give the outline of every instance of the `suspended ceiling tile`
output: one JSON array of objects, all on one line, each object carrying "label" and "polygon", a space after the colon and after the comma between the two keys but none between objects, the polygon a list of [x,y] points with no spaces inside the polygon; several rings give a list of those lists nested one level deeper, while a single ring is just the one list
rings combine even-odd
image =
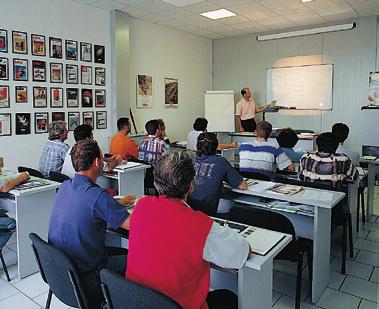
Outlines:
[{"label": "suspended ceiling tile", "polygon": [[198,14],[210,11],[222,9],[222,6],[216,4],[208,1],[203,1],[203,2],[195,4],[184,6],[183,9],[193,12]]},{"label": "suspended ceiling tile", "polygon": [[149,15],[150,13],[146,11],[133,7],[126,7],[119,10],[127,13],[133,17],[139,18],[145,15]]}]

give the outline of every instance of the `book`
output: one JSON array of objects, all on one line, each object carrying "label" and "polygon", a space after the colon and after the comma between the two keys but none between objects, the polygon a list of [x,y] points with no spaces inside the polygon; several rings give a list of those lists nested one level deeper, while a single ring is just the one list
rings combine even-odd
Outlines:
[{"label": "book", "polygon": [[287,194],[291,195],[299,192],[304,188],[301,186],[292,185],[286,184],[277,184],[272,187],[267,190],[269,190],[275,193],[283,194]]},{"label": "book", "polygon": [[279,242],[285,238],[283,234],[278,232],[249,226],[246,230],[242,232],[242,236],[244,236],[248,242],[251,248],[253,253],[260,255],[265,255],[275,247]]},{"label": "book", "polygon": [[22,191],[26,190],[43,186],[49,185],[49,182],[46,181],[41,179],[31,179],[26,182],[15,187],[13,190]]},{"label": "book", "polygon": [[142,164],[137,162],[128,162],[125,164],[119,165],[114,168],[114,170],[123,170],[139,166],[143,165]]}]

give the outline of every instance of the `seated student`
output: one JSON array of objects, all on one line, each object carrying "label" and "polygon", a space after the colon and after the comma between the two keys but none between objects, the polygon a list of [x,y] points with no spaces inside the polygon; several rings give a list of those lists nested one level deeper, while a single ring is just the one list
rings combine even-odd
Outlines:
[{"label": "seated student", "polygon": [[281,130],[280,130],[276,138],[277,141],[279,145],[285,153],[289,159],[293,162],[298,163],[301,158],[304,154],[304,151],[297,151],[292,148],[297,144],[297,143],[299,139],[296,133],[290,128],[286,128]]},{"label": "seated student", "polygon": [[159,128],[161,130],[162,134],[162,138],[165,142],[166,144],[170,145],[170,141],[168,137],[166,135],[166,127],[164,122],[163,119],[157,119]]},{"label": "seated student", "polygon": [[131,131],[131,125],[128,118],[123,117],[118,119],[117,123],[118,133],[112,137],[110,145],[110,151],[109,149],[110,154],[115,155],[122,155],[123,159],[127,160],[131,158],[138,158],[138,146],[136,142],[131,139],[127,136]]},{"label": "seated student", "polygon": [[336,151],[338,143],[334,135],[330,131],[319,135],[316,139],[317,151],[313,153],[307,153],[301,158],[299,168],[299,179],[306,182],[324,183],[336,187],[346,181],[354,181],[358,176],[358,171],[347,155],[343,154],[337,154]]},{"label": "seated student", "polygon": [[170,146],[163,140],[164,136],[164,132],[159,128],[159,124],[158,120],[154,119],[149,121],[145,124],[145,128],[148,134],[148,136],[139,142],[138,149],[139,153],[138,159],[142,161],[147,164],[153,165],[157,158],[157,156],[169,150]]},{"label": "seated student", "polygon": [[223,184],[223,181],[225,181],[234,188],[245,190],[249,187],[246,182],[225,158],[216,155],[218,144],[217,136],[213,133],[201,133],[198,138],[197,145],[197,154],[195,162],[195,187],[189,198],[189,204],[193,209],[202,211],[207,214],[212,216],[216,215]]},{"label": "seated student", "polygon": [[120,228],[129,229],[129,214],[124,206],[134,201],[135,197],[129,195],[118,201],[114,199],[104,190],[95,184],[97,177],[101,175],[103,170],[103,157],[97,142],[91,139],[86,139],[78,142],[72,147],[71,153],[73,166],[77,172],[73,179],[64,182],[60,187],[57,193],[55,203],[50,218],[48,236],[49,242],[61,250],[71,258],[77,266],[81,273],[85,288],[89,293],[90,298],[93,302],[91,308],[99,308],[102,301],[102,293],[100,284],[99,271],[103,268],[109,268],[119,273],[125,272],[125,264],[126,256],[111,256],[112,250],[104,245],[107,227],[114,229]]},{"label": "seated student", "polygon": [[339,153],[347,155],[354,165],[359,166],[359,153],[357,152],[352,151],[344,146],[344,143],[348,137],[349,133],[349,128],[346,124],[340,123],[335,123],[332,127],[332,133],[334,134],[339,145],[335,153]]},{"label": "seated student", "polygon": [[192,209],[185,203],[194,186],[195,171],[193,163],[193,154],[187,150],[173,149],[158,157],[154,170],[155,184],[160,196],[145,196],[138,201],[134,209],[130,227],[128,256],[126,277],[133,281],[159,291],[173,299],[185,309],[214,308],[238,308],[237,298],[232,292],[225,290],[218,290],[209,292],[210,284],[210,263],[229,268],[242,268],[250,252],[246,239],[234,230],[221,226],[203,213]]},{"label": "seated student", "polygon": [[257,138],[250,143],[242,143],[239,148],[240,166],[240,172],[248,172],[264,174],[271,178],[275,177],[276,168],[282,170],[287,168],[292,171],[294,171],[294,165],[288,158],[282,149],[267,139],[271,136],[272,130],[272,125],[266,121],[262,121],[258,123],[256,130],[257,132]]},{"label": "seated student", "polygon": [[206,132],[207,127],[208,123],[207,119],[203,118],[197,118],[194,123],[193,126],[193,130],[188,133],[187,144],[187,149],[190,150],[196,151],[197,150],[196,146],[198,137],[201,133]]}]

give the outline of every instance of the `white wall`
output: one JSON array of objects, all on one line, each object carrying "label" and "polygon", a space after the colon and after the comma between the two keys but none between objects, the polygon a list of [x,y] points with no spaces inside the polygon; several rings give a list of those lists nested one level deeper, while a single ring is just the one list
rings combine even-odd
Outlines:
[{"label": "white wall", "polygon": [[[106,150],[107,138],[110,134],[110,117],[111,95],[110,86],[112,81],[110,71],[111,48],[110,39],[110,14],[106,11],[68,1],[50,0],[13,0],[1,2],[1,28],[8,30],[8,42],[10,46],[8,54],[1,53],[0,57],[9,57],[10,71],[12,71],[12,58],[25,58],[29,60],[29,82],[14,82],[11,73],[9,81],[0,81],[0,85],[9,85],[11,97],[10,109],[0,109],[0,113],[12,113],[12,136],[0,136],[0,156],[4,156],[6,168],[15,169],[20,165],[38,168],[39,159],[48,134],[34,134],[34,112],[49,112],[49,119],[51,119],[51,111],[65,111],[67,116],[67,111],[80,111],[82,120],[82,111],[93,111],[95,116],[96,111],[108,110],[108,130],[94,130],[94,136],[102,148]],[[66,84],[49,84],[50,74],[48,73],[46,83],[31,82],[31,60],[39,59],[47,62],[47,68],[49,62],[70,63],[79,65],[104,66],[93,63],[82,63],[78,61],[68,61],[64,59],[52,59],[48,57],[39,57],[31,56],[30,49],[30,37],[31,33],[45,35],[47,43],[50,36],[59,38],[68,39],[106,46],[106,82],[107,98],[107,108],[66,108],[66,101],[63,110],[47,108],[33,109],[32,86],[53,86],[67,88]],[[11,37],[12,30],[28,32],[28,55],[12,54]],[[31,135],[15,135],[15,112],[24,112],[31,113]],[[14,100],[14,85],[26,85],[28,89],[28,104],[16,104]],[[73,135],[70,131],[67,143],[73,145]],[[69,87],[88,88],[80,85],[71,85]],[[95,85],[87,87],[94,89]],[[48,93],[48,107],[50,96]],[[64,70],[64,81],[66,79]]]},{"label": "white wall", "polygon": [[[212,71],[212,41],[199,37],[135,19],[130,18],[130,104],[136,123],[139,132],[143,131],[146,121],[156,118],[162,118],[166,124],[166,132],[171,141],[178,140],[186,140],[188,132],[192,127],[193,122],[196,117],[204,116],[204,91],[211,89]],[[137,74],[144,74],[151,75],[153,79],[153,95],[154,99],[153,108],[149,109],[136,109],[136,80]],[[179,83],[178,97],[179,107],[175,109],[164,109],[164,81],[165,77],[178,79]]]}]

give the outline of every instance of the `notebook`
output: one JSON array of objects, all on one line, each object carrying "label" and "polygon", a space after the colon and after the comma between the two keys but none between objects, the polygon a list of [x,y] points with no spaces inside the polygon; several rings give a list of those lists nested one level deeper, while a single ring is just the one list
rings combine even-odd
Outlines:
[{"label": "notebook", "polygon": [[135,162],[128,162],[125,164],[119,165],[114,168],[114,170],[123,170],[139,166],[141,165],[141,163]]}]

